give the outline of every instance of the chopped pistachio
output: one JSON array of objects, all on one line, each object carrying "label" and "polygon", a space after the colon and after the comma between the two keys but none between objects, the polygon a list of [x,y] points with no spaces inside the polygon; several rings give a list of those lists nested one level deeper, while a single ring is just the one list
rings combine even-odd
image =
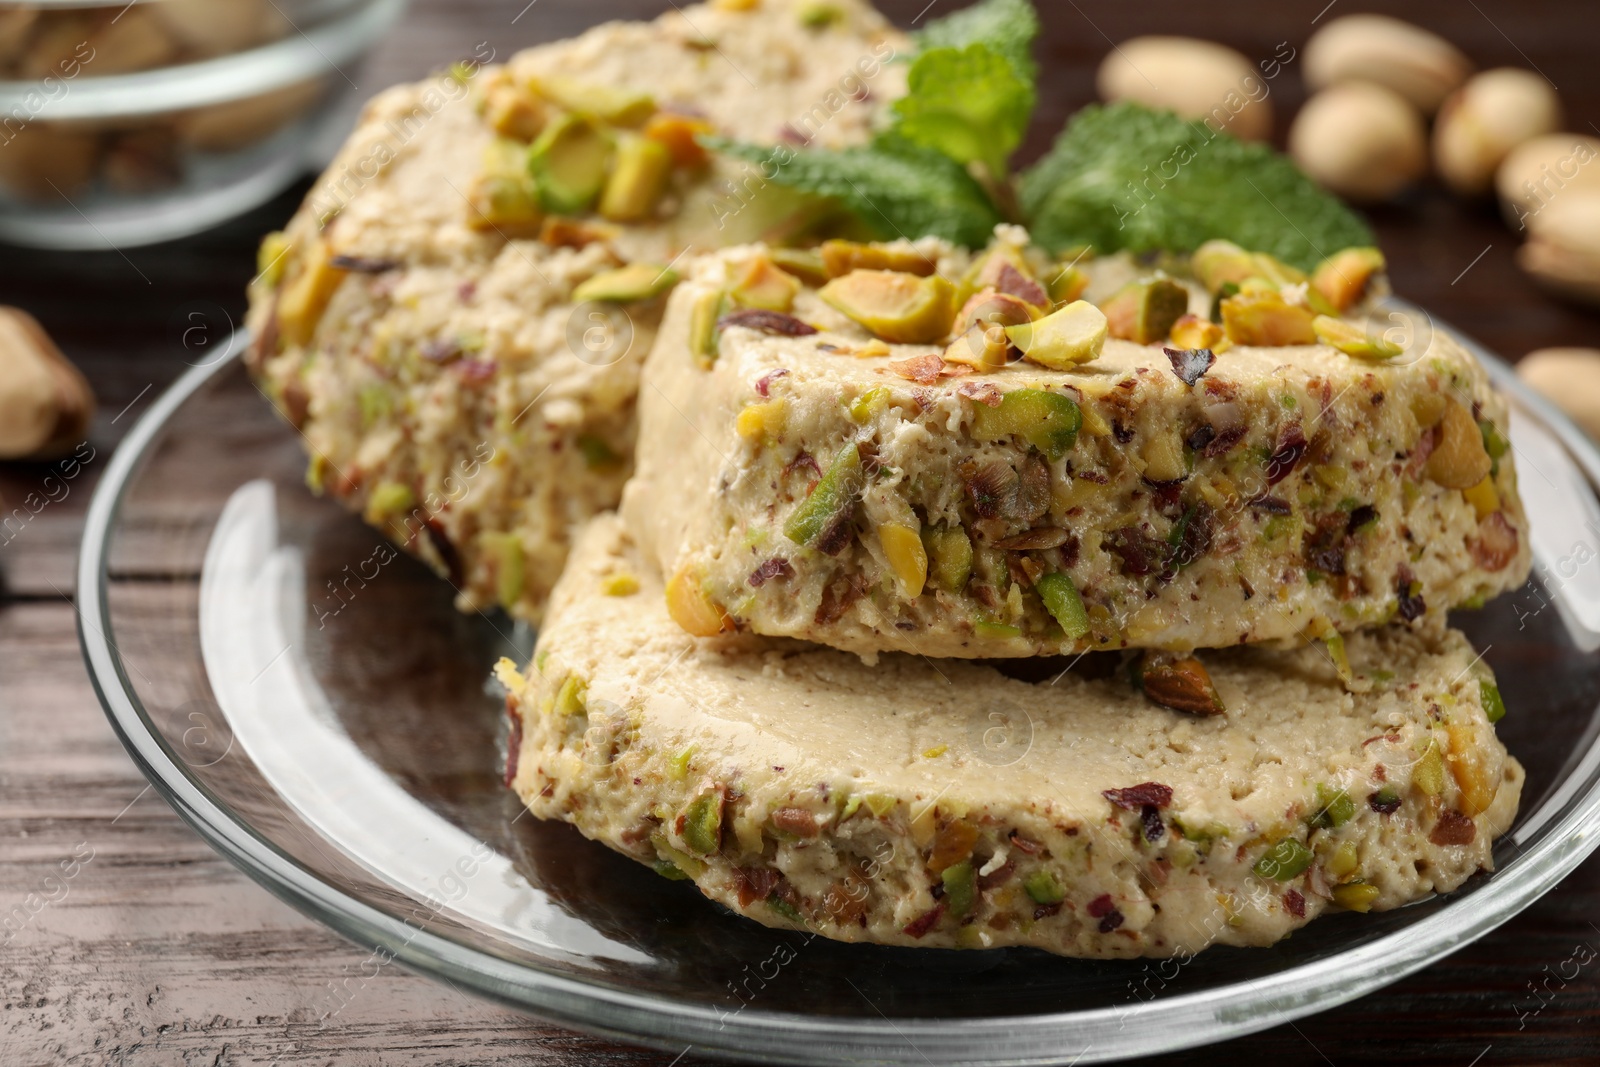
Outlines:
[{"label": "chopped pistachio", "polygon": [[619,139],[612,169],[605,182],[598,206],[600,216],[615,222],[638,222],[652,217],[665,190],[672,166],[672,157],[668,148],[657,141],[639,135],[626,135]]},{"label": "chopped pistachio", "polygon": [[1052,872],[1046,869],[1040,869],[1031,873],[1022,880],[1023,887],[1029,898],[1037,904],[1049,906],[1062,903],[1065,898],[1064,890]]},{"label": "chopped pistachio", "polygon": [[697,746],[690,745],[673,756],[669,766],[669,776],[672,780],[681,781],[686,779],[689,772],[690,762]]},{"label": "chopped pistachio", "polygon": [[525,555],[520,538],[514,533],[484,534],[489,557],[494,561],[495,569],[497,602],[503,610],[510,611],[522,598],[525,573]]},{"label": "chopped pistachio", "polygon": [[1480,702],[1488,722],[1494,724],[1504,717],[1506,710],[1502,696],[1497,686],[1491,682],[1480,680]]},{"label": "chopped pistachio", "polygon": [[331,298],[347,276],[347,271],[334,265],[332,248],[321,239],[315,240],[301,261],[299,272],[286,282],[278,298],[277,309],[278,328],[284,339],[291,345],[305,345],[310,341]]},{"label": "chopped pistachio", "polygon": [[628,573],[616,573],[605,577],[601,584],[601,591],[603,595],[612,596],[628,596],[637,593],[640,588],[640,581],[635,575]]},{"label": "chopped pistachio", "polygon": [[720,792],[714,790],[702,794],[690,802],[684,813],[682,839],[694,852],[703,855],[710,855],[720,851],[724,798]]},{"label": "chopped pistachio", "polygon": [[788,273],[799,278],[807,284],[818,286],[825,284],[831,278],[821,254],[810,250],[778,247],[769,249],[768,254],[774,263]]},{"label": "chopped pistachio", "polygon": [[1445,789],[1445,766],[1442,752],[1436,741],[1430,740],[1427,748],[1413,769],[1412,781],[1419,791],[1428,796],[1439,796]]},{"label": "chopped pistachio", "polygon": [[989,289],[984,289],[972,295],[962,306],[955,318],[952,330],[957,335],[963,334],[975,327],[1006,327],[1034,321],[1039,315],[1038,309],[1021,298]]},{"label": "chopped pistachio", "polygon": [[527,163],[545,210],[563,214],[579,214],[589,210],[599,196],[605,184],[613,150],[613,137],[596,123],[579,115],[567,114],[548,125],[528,150]]},{"label": "chopped pistachio", "polygon": [[633,127],[643,123],[655,113],[656,107],[653,97],[648,93],[600,83],[585,83],[566,78],[550,78],[539,80],[536,88],[540,95],[568,111],[584,116],[589,116],[614,126]]},{"label": "chopped pistachio", "polygon": [[1086,636],[1090,630],[1088,616],[1080,594],[1068,575],[1058,572],[1041,576],[1035,584],[1035,588],[1046,608],[1062,628],[1067,638],[1075,640]]},{"label": "chopped pistachio", "polygon": [[1362,913],[1369,912],[1373,904],[1382,893],[1377,886],[1361,882],[1353,882],[1332,887],[1331,894],[1334,902],[1346,910]]},{"label": "chopped pistachio", "polygon": [[262,240],[257,253],[257,280],[269,289],[275,289],[283,276],[285,263],[292,246],[287,237],[282,231],[274,231],[267,234]]},{"label": "chopped pistachio", "polygon": [[1352,323],[1328,316],[1319,315],[1312,320],[1313,330],[1318,340],[1352,357],[1377,362],[1386,361],[1402,354],[1403,348],[1380,337],[1370,335]]},{"label": "chopped pistachio", "polygon": [[1178,658],[1148,651],[1139,665],[1139,684],[1149,699],[1165,707],[1200,715],[1223,715],[1226,709],[1208,672],[1200,660],[1192,656]]},{"label": "chopped pistachio", "polygon": [[725,612],[705,591],[698,576],[688,569],[678,571],[668,582],[665,593],[669,615],[684,630],[694,636],[709,637],[731,628],[732,621]]},{"label": "chopped pistachio", "polygon": [[878,818],[884,818],[893,812],[898,804],[898,799],[892,795],[868,793],[865,797],[865,803],[874,816]]},{"label": "chopped pistachio", "polygon": [[1151,344],[1167,338],[1174,324],[1188,311],[1189,292],[1171,279],[1156,278],[1128,284],[1099,305],[1106,317],[1108,336],[1132,341],[1138,344]]},{"label": "chopped pistachio", "polygon": [[931,525],[922,527],[921,535],[929,562],[928,577],[937,588],[953,595],[960,594],[965,588],[972,572],[973,556],[972,543],[965,529],[959,525],[952,526]]},{"label": "chopped pistachio", "polygon": [[975,636],[991,640],[1007,640],[1021,637],[1022,633],[1020,627],[986,620],[977,620],[973,622]]},{"label": "chopped pistachio", "polygon": [[792,512],[784,526],[784,535],[798,544],[812,546],[832,539],[833,532],[848,516],[862,488],[862,464],[859,446],[853,441],[836,455],[827,470],[804,501]]},{"label": "chopped pistachio", "polygon": [[973,404],[973,419],[970,432],[973,439],[982,442],[996,441],[1009,436],[1020,436],[1053,460],[1061,459],[1074,445],[1083,420],[1079,406],[1070,396],[1041,389],[1023,388],[1006,391],[999,406],[993,407],[980,403]]},{"label": "chopped pistachio", "polygon": [[1261,877],[1282,882],[1291,880],[1305,871],[1314,859],[1314,853],[1302,843],[1292,838],[1284,838],[1269,848],[1253,867],[1254,873]]},{"label": "chopped pistachio", "polygon": [[1492,461],[1485,447],[1480,429],[1468,410],[1452,398],[1447,398],[1443,416],[1436,428],[1435,445],[1427,460],[1425,470],[1428,477],[1442,487],[1465,490],[1474,486],[1490,475]]},{"label": "chopped pistachio", "polygon": [[799,7],[798,18],[801,25],[809,29],[821,29],[831,25],[843,18],[844,12],[835,4],[819,0],[810,0]]},{"label": "chopped pistachio", "polygon": [[1501,501],[1491,476],[1485,476],[1480,482],[1470,488],[1462,490],[1464,498],[1473,506],[1479,520],[1501,510]]},{"label": "chopped pistachio", "polygon": [[928,343],[941,340],[949,334],[955,314],[955,287],[941,275],[923,277],[899,271],[859,269],[828,282],[818,293],[824,301],[883,340],[895,343]]},{"label": "chopped pistachio", "polygon": [[736,431],[741,438],[753,441],[773,440],[781,436],[787,413],[787,402],[782,398],[776,398],[763,402],[753,403],[741,409],[735,421]]},{"label": "chopped pistachio", "polygon": [[407,513],[415,506],[417,501],[414,491],[407,485],[397,482],[384,482],[375,487],[368,497],[362,514],[368,523],[379,524]]},{"label": "chopped pistachio", "polygon": [[486,124],[498,135],[525,143],[532,141],[544,128],[548,119],[547,109],[540,100],[512,85],[503,83],[489,88],[482,97],[482,115]]},{"label": "chopped pistachio", "polygon": [[1107,319],[1098,307],[1078,299],[1036,321],[1006,328],[1007,336],[1028,361],[1053,369],[1061,370],[1096,359],[1103,349],[1107,334]]},{"label": "chopped pistachio", "polygon": [[695,117],[662,112],[653,115],[642,130],[643,136],[659,143],[667,149],[675,166],[687,169],[697,169],[705,166],[709,160],[708,152],[699,142],[698,138],[715,132],[715,127],[707,121]]},{"label": "chopped pistachio", "polygon": [[991,371],[1002,370],[1008,365],[1013,349],[1003,327],[976,324],[962,332],[948,345],[942,355],[944,361],[976,367],[981,371]]},{"label": "chopped pistachio", "polygon": [[1195,250],[1191,257],[1191,266],[1195,275],[1210,292],[1217,293],[1227,284],[1238,285],[1257,274],[1258,269],[1252,254],[1235,244],[1226,240],[1217,239],[1207,241]]},{"label": "chopped pistachio", "polygon": [[1355,815],[1354,803],[1345,790],[1319,785],[1317,789],[1317,808],[1306,821],[1314,828],[1329,829],[1340,827]]},{"label": "chopped pistachio", "polygon": [[597,436],[585,434],[579,436],[576,441],[578,448],[584,459],[586,467],[591,470],[602,470],[615,468],[624,462],[623,457],[605,441]]},{"label": "chopped pistachio", "polygon": [[944,868],[941,877],[947,913],[956,917],[964,916],[971,908],[976,898],[976,873],[970,861],[964,861]]},{"label": "chopped pistachio", "polygon": [[1351,247],[1337,252],[1323,261],[1313,272],[1310,280],[1312,289],[1319,293],[1339,313],[1348,310],[1369,293],[1373,280],[1386,270],[1386,261],[1380,250],[1370,247]]},{"label": "chopped pistachio", "polygon": [[1316,343],[1317,337],[1313,326],[1314,312],[1308,307],[1289,303],[1276,291],[1242,291],[1222,300],[1220,306],[1223,326],[1229,339],[1236,344],[1272,347]]},{"label": "chopped pistachio", "polygon": [[690,310],[689,339],[690,349],[703,368],[708,368],[717,358],[720,332],[718,324],[727,303],[727,296],[722,290],[699,294]]},{"label": "chopped pistachio", "polygon": [[873,386],[862,392],[851,401],[849,408],[852,419],[859,423],[865,423],[887,407],[890,397],[890,391],[885,386]]},{"label": "chopped pistachio", "polygon": [[1046,288],[1053,303],[1058,304],[1070,303],[1079,299],[1087,288],[1089,279],[1085,272],[1072,265],[1064,265],[1049,271]]},{"label": "chopped pistachio", "polygon": [[674,863],[669,860],[658,859],[651,864],[654,872],[663,877],[673,881],[688,880],[690,876]]},{"label": "chopped pistachio", "polygon": [[779,267],[769,255],[758,255],[750,260],[729,291],[732,300],[738,306],[784,312],[789,312],[801,287],[799,280]]},{"label": "chopped pistachio", "polygon": [[891,523],[879,526],[878,533],[880,543],[900,583],[902,592],[906,599],[914,599],[921,595],[928,576],[928,556],[918,531],[907,525]]},{"label": "chopped pistachio", "polygon": [[1325,867],[1326,873],[1336,880],[1342,881],[1347,879],[1357,871],[1359,866],[1359,853],[1355,842],[1350,839],[1339,844],[1328,858]]},{"label": "chopped pistachio", "polygon": [[651,299],[671,289],[680,280],[677,272],[659,265],[646,263],[634,263],[623,267],[599,273],[582,282],[573,289],[572,298],[575,304],[593,301],[628,303]]},{"label": "chopped pistachio", "polygon": [[552,706],[552,713],[562,717],[586,713],[586,684],[577,674],[568,674],[555,695]]},{"label": "chopped pistachio", "polygon": [[877,243],[863,243],[834,239],[823,242],[819,251],[825,270],[830,278],[837,278],[858,270],[889,270],[924,276],[935,274],[937,263],[926,255],[912,248],[894,247]]},{"label": "chopped pistachio", "polygon": [[1174,345],[1186,350],[1207,349],[1214,352],[1226,344],[1226,338],[1222,328],[1218,325],[1194,315],[1183,314],[1173,324],[1170,331],[1170,338]]}]

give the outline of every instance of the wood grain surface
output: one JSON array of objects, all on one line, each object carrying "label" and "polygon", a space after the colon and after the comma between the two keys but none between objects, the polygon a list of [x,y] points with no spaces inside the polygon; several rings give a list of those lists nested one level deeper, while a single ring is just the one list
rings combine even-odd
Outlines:
[{"label": "wood grain surface", "polygon": [[[373,978],[335,1019],[317,1017],[321,991],[355,972],[367,953],[271,897],[207,847],[147,786],[112,734],[84,672],[74,628],[73,566],[86,501],[118,440],[167,383],[223,340],[240,317],[256,239],[291,214],[304,185],[246,217],[191,240],[119,253],[51,254],[0,246],[0,301],[33,311],[95,383],[102,405],[91,437],[97,458],[0,550],[0,922],[0,1016],[0,1065],[215,1065],[688,1064],[696,1058],[620,1046],[555,1028],[392,967]],[[1600,860],[1591,860],[1554,892],[1494,934],[1411,978],[1336,1011],[1158,1063],[1433,1063],[1448,1065],[1600,1062],[1600,967],[1591,962],[1600,946]],[[1482,65],[1535,66],[1561,90],[1572,128],[1589,133],[1600,119],[1600,12],[1591,0],[1428,0],[1382,5],[1335,0],[1235,0],[1229,5],[1153,0],[1108,4],[1038,0],[1045,24],[1041,109],[1028,151],[1039,152],[1067,113],[1091,98],[1094,68],[1113,42],[1143,32],[1191,33],[1224,40],[1252,56],[1270,56],[1283,40],[1300,47],[1318,19],[1359,10],[1386,10],[1445,32]],[[1514,267],[1515,238],[1487,205],[1463,205],[1431,187],[1373,214],[1399,291],[1511,358],[1542,345],[1594,343],[1598,317],[1539,294]],[[669,5],[645,0],[420,0],[355,78],[364,93],[425,72],[487,40],[499,54],[572,33],[604,17],[648,17]],[[48,466],[0,466],[0,493],[15,501],[46,484]],[[1280,137],[1305,92],[1293,64],[1273,85]],[[884,3],[899,24],[911,24],[928,0]],[[934,0],[932,15],[956,3]]]}]

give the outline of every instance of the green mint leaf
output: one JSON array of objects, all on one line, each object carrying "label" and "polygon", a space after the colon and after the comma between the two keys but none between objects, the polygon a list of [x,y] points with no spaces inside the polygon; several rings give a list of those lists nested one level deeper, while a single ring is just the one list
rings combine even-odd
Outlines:
[{"label": "green mint leaf", "polygon": [[1034,86],[1018,69],[1013,61],[982,42],[961,49],[939,48],[923,51],[913,62],[908,75],[908,94],[892,104],[897,117],[896,132],[913,142],[936,150],[961,163],[982,162],[996,179],[1007,175],[1007,160],[1023,139],[1037,98]]},{"label": "green mint leaf", "polygon": [[1200,123],[1130,103],[1088,107],[1077,113],[1046,156],[1019,179],[1019,201],[1035,240],[1056,251],[1087,243],[1099,251],[1191,250],[1210,238],[1223,238],[1307,269],[1340,248],[1374,243],[1367,226],[1336,198],[1316,186],[1287,159],[1264,145],[1245,143]]},{"label": "green mint leaf", "polygon": [[974,44],[985,44],[1011,61],[1028,84],[1036,82],[1037,70],[1030,50],[1040,29],[1037,14],[1029,0],[980,0],[980,2],[930,22],[924,29],[914,35],[919,48],[925,51],[944,48],[962,49]]},{"label": "green mint leaf", "polygon": [[1001,216],[985,192],[962,165],[939,152],[890,135],[879,138],[873,145],[835,150],[759,146],[716,138],[701,139],[710,149],[760,167],[762,176],[776,184],[832,199],[851,212],[876,238],[887,239],[936,236],[967,247],[985,246]]}]

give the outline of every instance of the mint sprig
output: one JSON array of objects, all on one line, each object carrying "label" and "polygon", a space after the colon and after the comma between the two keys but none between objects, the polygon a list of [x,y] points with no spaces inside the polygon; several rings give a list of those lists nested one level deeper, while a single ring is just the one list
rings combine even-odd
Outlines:
[{"label": "mint sprig", "polygon": [[1211,238],[1224,238],[1307,269],[1338,249],[1373,243],[1370,231],[1354,213],[1303,175],[1291,162],[1265,145],[1244,142],[1199,123],[1130,103],[1086,107],[1073,117],[1048,154],[1018,179],[1018,200],[1036,242],[1055,250],[1087,244],[1100,251],[1190,250]]},{"label": "mint sprig", "polygon": [[711,138],[702,141],[715,151],[762,166],[764,175],[777,184],[833,200],[880,238],[937,236],[971,248],[986,245],[995,225],[1008,219],[1026,224],[1036,242],[1055,251],[1086,245],[1099,252],[1164,250],[1183,253],[1219,237],[1308,269],[1339,248],[1372,244],[1372,234],[1356,215],[1267,146],[1244,142],[1199,123],[1131,103],[1087,107],[1073,118],[1046,156],[1012,183],[1008,176],[1009,159],[1024,137],[1036,100],[1037,69],[1030,52],[1039,24],[1030,0],[982,0],[933,23],[915,35],[920,49],[908,72],[908,92],[892,106],[892,122],[869,146],[839,150],[781,148],[786,161],[772,167],[776,149]]},{"label": "mint sprig", "polygon": [[985,244],[1001,217],[983,188],[961,164],[935,150],[886,135],[868,146],[839,150],[817,149],[793,152],[788,161],[774,168],[774,149],[720,139],[703,139],[710,149],[776,171],[774,182],[831,199],[850,211],[873,235],[886,240],[904,237],[936,236],[971,248]]}]

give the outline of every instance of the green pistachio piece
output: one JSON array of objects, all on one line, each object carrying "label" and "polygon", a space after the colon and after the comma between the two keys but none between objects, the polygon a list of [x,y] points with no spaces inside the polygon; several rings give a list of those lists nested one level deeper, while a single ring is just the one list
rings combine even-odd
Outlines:
[{"label": "green pistachio piece", "polygon": [[1261,877],[1282,882],[1290,880],[1304,872],[1314,859],[1314,853],[1302,843],[1292,838],[1285,838],[1269,848],[1253,867],[1254,873]]},{"label": "green pistachio piece", "polygon": [[958,917],[965,915],[971,908],[976,898],[976,873],[970,861],[964,861],[945,868],[941,876],[944,892],[943,898],[948,914]]},{"label": "green pistachio piece", "polygon": [[671,151],[658,141],[636,135],[626,135],[619,140],[614,165],[605,183],[598,209],[600,216],[615,222],[637,222],[653,217],[657,205],[666,188],[673,164]]},{"label": "green pistachio piece", "polygon": [[658,859],[651,865],[654,872],[667,879],[675,881],[688,880],[690,876],[670,860]]},{"label": "green pistachio piece", "polygon": [[1312,828],[1327,829],[1338,828],[1355,815],[1354,802],[1345,790],[1319,785],[1317,789],[1317,810],[1306,820]]},{"label": "green pistachio piece", "polygon": [[1076,640],[1088,635],[1090,627],[1086,610],[1078,591],[1068,575],[1058,572],[1041,576],[1035,584],[1035,588],[1046,608],[1062,628],[1068,638]]},{"label": "green pistachio piece", "polygon": [[520,539],[515,533],[485,534],[487,552],[495,565],[497,602],[503,610],[510,611],[522,598],[525,573],[525,555]]},{"label": "green pistachio piece", "polygon": [[1502,696],[1498,688],[1494,683],[1480,680],[1480,701],[1486,717],[1491,724],[1497,723],[1505,716],[1506,709]]},{"label": "green pistachio piece", "polygon": [[257,278],[267,289],[275,289],[282,278],[287,257],[291,244],[283,231],[274,231],[264,237],[258,249],[257,258]]},{"label": "green pistachio piece", "polygon": [[407,485],[397,482],[384,482],[375,487],[367,499],[363,513],[369,522],[382,522],[410,511],[417,502],[413,490]]},{"label": "green pistachio piece", "polygon": [[784,535],[798,544],[817,547],[825,552],[830,549],[838,531],[848,517],[862,488],[862,463],[858,444],[853,441],[837,454],[827,470],[808,496],[790,515],[784,526]]},{"label": "green pistachio piece", "polygon": [[947,279],[937,275],[923,277],[899,271],[857,269],[826,284],[818,294],[824,301],[880,338],[893,343],[929,343],[941,340],[949,334],[955,315],[955,288]]},{"label": "green pistachio piece", "polygon": [[653,298],[671,289],[680,280],[677,272],[655,264],[635,263],[624,267],[599,273],[576,286],[572,294],[573,303],[596,301],[618,303],[631,303]]},{"label": "green pistachio piece", "polygon": [[710,791],[695,798],[685,810],[682,837],[685,843],[695,852],[702,855],[710,855],[720,851],[724,798],[719,791]]},{"label": "green pistachio piece", "polygon": [[837,5],[819,0],[809,0],[809,2],[802,4],[797,13],[800,24],[807,29],[822,29],[842,19],[844,13]]},{"label": "green pistachio piece", "polygon": [[756,308],[786,313],[790,311],[801,286],[800,281],[777,266],[769,254],[753,257],[729,292],[733,302],[740,307]]},{"label": "green pistachio piece", "polygon": [[1105,315],[1109,336],[1147,345],[1167,339],[1174,324],[1188,311],[1189,295],[1184,287],[1171,279],[1157,278],[1126,285],[1099,306]]},{"label": "green pistachio piece", "polygon": [[767,254],[775,264],[786,272],[799,278],[809,285],[820,286],[826,283],[831,277],[821,255],[813,250],[785,248],[771,248]]},{"label": "green pistachio piece", "polygon": [[965,529],[960,526],[927,525],[922,528],[921,535],[929,560],[929,579],[935,587],[953,595],[962,593],[972,572],[973,556],[972,543]]},{"label": "green pistachio piece", "polygon": [[1074,445],[1082,422],[1081,410],[1073,399],[1063,394],[1040,389],[1023,388],[1008,391],[996,408],[982,403],[973,404],[972,438],[981,442],[997,441],[1018,434],[1053,460],[1061,459]]},{"label": "green pistachio piece", "polygon": [[1224,328],[1229,339],[1236,344],[1269,347],[1309,344],[1316,343],[1317,337],[1313,324],[1315,315],[1311,307],[1288,303],[1277,290],[1243,290],[1220,301],[1220,311]]},{"label": "green pistachio piece", "polygon": [[586,83],[564,78],[549,78],[538,82],[537,90],[542,97],[571,112],[594,118],[611,125],[628,127],[639,126],[655,113],[656,107],[653,97],[649,93],[598,83]]},{"label": "green pistachio piece", "polygon": [[1052,905],[1062,903],[1065,897],[1064,891],[1051,871],[1043,869],[1033,872],[1023,879],[1022,885],[1029,898],[1040,905]]},{"label": "green pistachio piece", "polygon": [[1377,886],[1361,882],[1353,882],[1332,887],[1330,891],[1333,901],[1341,907],[1354,912],[1363,913],[1369,912],[1372,905],[1382,893]]},{"label": "green pistachio piece", "polygon": [[569,113],[547,126],[527,152],[527,165],[545,209],[560,214],[581,214],[592,207],[605,185],[613,148],[613,137],[594,121]]},{"label": "green pistachio piece", "polygon": [[1007,327],[1005,333],[1010,340],[1022,353],[1024,359],[1052,369],[1064,369],[1096,359],[1103,349],[1108,331],[1107,318],[1100,308],[1079,299],[1035,321]]},{"label": "green pistachio piece", "polygon": [[701,294],[696,298],[690,310],[689,337],[690,350],[703,368],[709,368],[718,355],[719,330],[718,323],[727,305],[727,295],[720,290]]},{"label": "green pistachio piece", "polygon": [[1321,263],[1314,271],[1310,278],[1311,287],[1338,312],[1346,311],[1367,295],[1375,278],[1383,274],[1386,269],[1386,261],[1381,251],[1372,247],[1352,247],[1336,252]]},{"label": "green pistachio piece", "polygon": [[1318,315],[1311,321],[1317,340],[1353,357],[1376,362],[1388,361],[1404,352],[1401,347],[1378,337],[1372,336],[1350,322],[1333,317]]}]

